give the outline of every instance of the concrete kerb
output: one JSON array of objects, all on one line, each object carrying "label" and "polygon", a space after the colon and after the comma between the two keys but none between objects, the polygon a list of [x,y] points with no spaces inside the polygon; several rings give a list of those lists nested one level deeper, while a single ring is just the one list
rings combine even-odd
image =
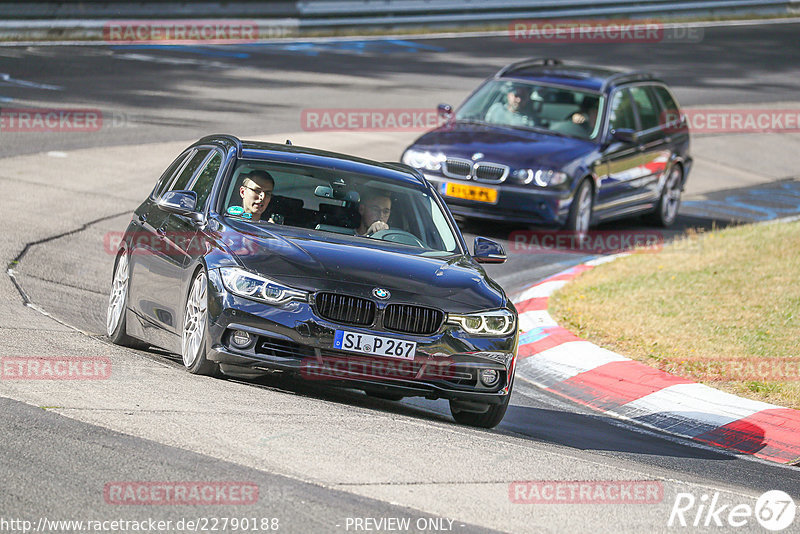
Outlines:
[{"label": "concrete kerb", "polygon": [[[557,324],[547,312],[549,296],[583,272],[629,254],[619,254],[594,259],[565,270],[538,282],[519,293],[513,300],[520,314],[520,347],[516,373],[522,378],[548,391],[597,411],[665,433],[782,464],[795,464],[800,458],[800,411],[736,396],[648,366],[583,340]],[[782,223],[800,220],[796,216],[760,224]]]}]

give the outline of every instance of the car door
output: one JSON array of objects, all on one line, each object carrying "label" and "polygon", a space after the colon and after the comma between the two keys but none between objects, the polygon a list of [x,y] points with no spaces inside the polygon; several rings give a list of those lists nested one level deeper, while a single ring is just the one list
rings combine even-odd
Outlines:
[{"label": "car door", "polygon": [[168,168],[162,175],[147,200],[136,209],[132,220],[135,230],[132,234],[129,244],[129,271],[130,275],[129,296],[129,306],[138,316],[143,316],[149,302],[147,295],[151,294],[147,285],[151,283],[150,260],[155,250],[159,248],[160,238],[155,230],[163,223],[165,213],[156,206],[156,202],[169,187],[195,153],[197,149],[189,149],[180,155]]},{"label": "car door", "polygon": [[664,85],[655,85],[650,88],[659,102],[660,108],[659,123],[664,133],[664,142],[669,145],[670,152],[673,159],[678,155],[684,155],[688,153],[690,140],[688,126],[686,119],[673,95]]},{"label": "car door", "polygon": [[[173,324],[168,327],[180,335],[183,322],[183,305],[193,273],[187,271],[194,265],[197,258],[205,254],[206,248],[206,241],[200,225],[189,217],[173,213],[168,216],[163,227],[163,238],[167,249],[171,251],[163,260],[165,264],[161,267],[171,283],[163,288],[165,300],[175,305]],[[184,189],[194,191],[198,197],[195,212],[204,213],[211,190],[218,175],[224,158],[223,151],[214,148],[210,153]]]},{"label": "car door", "polygon": [[210,154],[211,148],[194,148],[183,166],[171,181],[159,192],[147,213],[143,225],[141,242],[148,244],[136,254],[136,290],[137,307],[145,321],[144,327],[150,329],[149,338],[156,340],[160,340],[160,344],[168,348],[173,339],[163,336],[163,332],[176,333],[178,328],[177,319],[181,304],[170,297],[175,290],[175,284],[180,282],[181,267],[184,262],[183,253],[174,246],[174,239],[170,240],[165,238],[171,214],[158,207],[158,201],[165,192],[172,191],[185,190]]},{"label": "car door", "polygon": [[604,150],[598,167],[600,178],[595,211],[608,213],[623,209],[635,190],[641,171],[639,167],[642,161],[638,142],[627,142],[613,137],[616,131],[635,132],[639,129],[633,99],[627,87],[621,87],[614,90],[609,98],[609,109],[606,130],[604,134]]},{"label": "car door", "polygon": [[666,177],[666,170],[672,156],[672,149],[669,138],[666,134],[660,120],[661,111],[656,97],[653,92],[653,84],[642,84],[630,88],[631,94],[638,119],[639,129],[637,134],[641,159],[638,166],[640,176],[636,182],[632,183],[631,194],[636,197],[638,203],[649,204],[657,200],[660,194],[662,185]]}]

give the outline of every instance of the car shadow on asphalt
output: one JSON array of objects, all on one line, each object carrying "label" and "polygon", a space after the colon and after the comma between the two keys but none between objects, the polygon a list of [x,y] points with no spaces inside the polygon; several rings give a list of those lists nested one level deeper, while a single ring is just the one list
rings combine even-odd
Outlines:
[{"label": "car shadow on asphalt", "polygon": [[526,406],[511,405],[499,429],[516,433],[537,441],[580,450],[603,451],[665,457],[674,457],[710,460],[735,460],[733,455],[704,448],[693,446],[686,440],[666,435],[654,430],[647,430],[636,428],[632,424],[604,415],[589,415],[580,413]]}]

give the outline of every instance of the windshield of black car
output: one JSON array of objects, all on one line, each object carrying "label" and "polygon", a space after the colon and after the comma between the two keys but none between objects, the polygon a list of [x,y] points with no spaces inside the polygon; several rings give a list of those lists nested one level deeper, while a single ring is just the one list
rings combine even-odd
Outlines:
[{"label": "windshield of black car", "polygon": [[350,236],[355,240],[368,239],[379,240],[411,249],[425,255],[442,256],[462,253],[458,238],[438,202],[420,185],[405,183],[398,180],[388,180],[365,174],[337,171],[326,168],[251,160],[243,160],[238,162],[230,181],[222,195],[222,210],[225,215],[260,224],[291,226],[331,234]]},{"label": "windshield of black car", "polygon": [[603,108],[603,97],[596,93],[581,91],[570,88],[542,85],[528,82],[514,81],[492,80],[480,88],[457,112],[456,119],[463,121],[475,121],[494,125],[545,131],[585,139],[595,139],[599,134],[601,119],[600,115]]}]

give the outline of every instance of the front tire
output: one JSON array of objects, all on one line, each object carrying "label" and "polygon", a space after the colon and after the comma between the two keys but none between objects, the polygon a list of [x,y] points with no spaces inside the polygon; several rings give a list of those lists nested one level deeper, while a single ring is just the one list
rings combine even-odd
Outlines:
[{"label": "front tire", "polygon": [[666,228],[672,226],[675,222],[680,204],[683,185],[683,175],[682,168],[676,164],[670,170],[657,205],[655,210],[650,217],[651,221],[659,226]]},{"label": "front tire", "polygon": [[450,401],[450,407],[452,416],[457,423],[464,425],[488,429],[493,428],[501,422],[507,410],[510,401],[513,382],[511,387],[509,387],[509,391],[502,403],[489,405],[487,412],[479,413],[459,410],[453,401]]},{"label": "front tire", "polygon": [[592,186],[589,180],[586,179],[581,182],[576,192],[572,202],[564,229],[570,231],[580,234],[584,234],[588,231],[591,224],[593,205],[593,195]]},{"label": "front tire", "polygon": [[143,343],[127,334],[126,327],[126,317],[128,292],[130,280],[128,255],[124,250],[117,258],[112,279],[112,286],[109,297],[106,322],[107,334],[111,342],[118,345],[132,348],[143,347]]},{"label": "front tire", "polygon": [[207,316],[208,306],[208,281],[205,269],[200,269],[193,279],[186,300],[182,333],[182,360],[185,367],[190,373],[199,375],[214,376],[218,374],[218,364],[207,359],[208,320]]}]

